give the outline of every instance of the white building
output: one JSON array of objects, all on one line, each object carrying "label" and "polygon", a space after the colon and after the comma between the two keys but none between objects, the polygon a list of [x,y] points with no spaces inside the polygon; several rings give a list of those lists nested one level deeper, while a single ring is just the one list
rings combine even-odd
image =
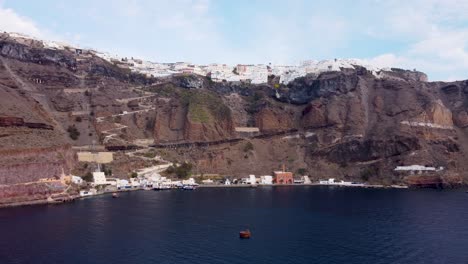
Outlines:
[{"label": "white building", "polygon": [[196,185],[196,183],[194,179],[195,178],[190,178],[186,180],[182,180],[182,185]]},{"label": "white building", "polygon": [[131,186],[128,180],[120,179],[118,180],[117,181],[117,186],[119,189],[126,188],[130,188]]},{"label": "white building", "polygon": [[269,185],[273,184],[273,176],[267,175],[263,176],[261,176],[260,179],[260,184],[265,185]]},{"label": "white building", "polygon": [[136,188],[140,187],[141,184],[139,179],[137,178],[130,178],[130,184],[132,188]]},{"label": "white building", "polygon": [[71,182],[75,184],[79,185],[83,184],[83,179],[81,177],[75,176],[71,176]]},{"label": "white building", "polygon": [[106,183],[109,185],[113,186],[117,186],[117,183],[118,179],[116,178],[106,178]]},{"label": "white building", "polygon": [[436,167],[428,167],[420,165],[411,165],[409,166],[398,166],[393,170],[398,171],[404,171],[413,173],[418,172],[416,173],[429,172],[433,172],[440,171],[444,170],[444,167],[434,168]]},{"label": "white building", "polygon": [[93,188],[89,190],[84,190],[80,191],[80,196],[83,197],[95,195],[97,194],[97,190]]},{"label": "white building", "polygon": [[224,185],[231,185],[231,181],[228,179],[226,179],[224,183]]},{"label": "white building", "polygon": [[242,178],[241,183],[244,184],[248,184],[255,185],[257,182],[255,175],[249,175],[249,177],[247,178]]},{"label": "white building", "polygon": [[214,181],[210,179],[209,179],[202,180],[202,183],[205,184],[213,184],[214,182]]},{"label": "white building", "polygon": [[354,184],[354,183],[341,180],[342,181],[335,181],[335,178],[330,178],[327,180],[321,180],[320,179],[319,184],[328,185],[339,185],[343,186],[354,185],[360,185],[358,184]]},{"label": "white building", "polygon": [[98,172],[93,172],[93,179],[94,185],[106,185],[107,183],[106,177],[104,172],[96,171]]},{"label": "white building", "polygon": [[310,176],[303,176],[303,183],[306,184],[311,184],[312,183],[309,177]]}]

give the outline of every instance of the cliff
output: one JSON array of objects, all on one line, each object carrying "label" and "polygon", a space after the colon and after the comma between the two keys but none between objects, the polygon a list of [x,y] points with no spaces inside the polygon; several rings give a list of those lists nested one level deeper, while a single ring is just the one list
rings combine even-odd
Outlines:
[{"label": "cliff", "polygon": [[[447,83],[439,82],[427,82],[427,76],[419,72],[397,69],[375,72],[362,67],[349,68],[313,74],[298,78],[285,85],[276,83],[257,85],[246,83],[212,82],[209,78],[191,74],[183,74],[160,78],[148,77],[101,58],[91,51],[78,51],[71,48],[50,49],[35,40],[25,41],[0,34],[0,193],[0,199],[23,199],[27,193],[44,198],[55,190],[44,189],[42,179],[58,179],[62,172],[86,171],[84,165],[77,162],[72,146],[85,148],[96,142],[118,153],[117,157],[125,157],[107,166],[116,168],[114,177],[122,177],[146,163],[134,161],[138,156],[129,157],[122,150],[137,148],[150,151],[150,145],[157,147],[157,154],[168,160],[178,161],[185,160],[194,163],[194,173],[215,173],[238,177],[253,173],[260,175],[269,174],[283,164],[292,172],[302,169],[314,179],[333,177],[343,179],[389,184],[409,181],[418,185],[416,176],[396,174],[394,170],[395,166],[417,164],[445,168],[439,175],[428,175],[424,177],[439,177],[444,184],[451,181],[466,183],[468,167],[464,161],[468,148],[468,99],[468,81]],[[430,181],[421,176],[421,183]]]}]

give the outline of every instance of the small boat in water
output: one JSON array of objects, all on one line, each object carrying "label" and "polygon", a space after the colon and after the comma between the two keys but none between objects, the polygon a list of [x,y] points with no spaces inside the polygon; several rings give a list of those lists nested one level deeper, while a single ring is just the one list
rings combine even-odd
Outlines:
[{"label": "small boat in water", "polygon": [[249,239],[251,236],[251,234],[250,230],[247,229],[247,230],[240,231],[239,234],[240,239]]},{"label": "small boat in water", "polygon": [[112,198],[118,198],[119,196],[119,194],[115,192],[113,193],[112,194]]}]

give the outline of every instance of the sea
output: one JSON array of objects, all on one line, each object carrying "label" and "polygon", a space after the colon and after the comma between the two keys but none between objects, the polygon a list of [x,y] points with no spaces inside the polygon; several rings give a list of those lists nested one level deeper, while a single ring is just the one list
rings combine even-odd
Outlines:
[{"label": "sea", "polygon": [[[142,263],[282,263],[468,263],[468,194],[463,190],[372,189],[316,186],[285,186],[281,187],[236,188],[199,188],[195,190],[141,191],[121,193],[119,198],[112,198],[110,194],[59,205],[42,205],[0,209],[0,263]],[[239,239],[239,231],[249,229],[252,235],[250,239]]]}]

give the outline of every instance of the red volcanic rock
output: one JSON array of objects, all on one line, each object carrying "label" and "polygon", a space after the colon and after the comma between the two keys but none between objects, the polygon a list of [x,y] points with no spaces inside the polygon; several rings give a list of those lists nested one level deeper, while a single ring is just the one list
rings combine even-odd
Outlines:
[{"label": "red volcanic rock", "polygon": [[53,130],[53,126],[46,124],[42,123],[30,122],[24,122],[23,118],[15,117],[0,117],[0,127],[12,127],[16,126],[21,127],[26,127],[36,129],[44,129]]},{"label": "red volcanic rock", "polygon": [[429,188],[437,188],[452,187],[459,186],[463,183],[463,179],[457,174],[448,174],[444,175],[413,175],[405,177],[404,180],[410,187]]},{"label": "red volcanic rock", "polygon": [[29,128],[38,129],[43,129],[52,130],[54,129],[53,126],[46,124],[42,123],[38,123],[26,122],[28,123],[24,123],[24,127],[25,126]]},{"label": "red volcanic rock", "polygon": [[24,121],[23,118],[13,117],[0,117],[0,126],[4,127],[15,126],[22,126],[24,125]]},{"label": "red volcanic rock", "polygon": [[454,116],[454,120],[455,124],[459,127],[464,128],[468,126],[468,116],[467,112],[463,110],[464,111],[461,111],[455,115]]}]

